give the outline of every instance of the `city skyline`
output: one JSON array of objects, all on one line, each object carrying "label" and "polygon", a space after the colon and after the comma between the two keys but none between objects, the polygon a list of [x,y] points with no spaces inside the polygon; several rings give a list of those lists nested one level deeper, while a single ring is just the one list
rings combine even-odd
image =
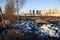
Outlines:
[{"label": "city skyline", "polygon": [[[25,0],[27,1],[21,10],[21,12],[27,12],[31,9],[32,10],[43,10],[41,11],[45,10],[57,8],[60,8],[60,0]],[[1,5],[3,12],[5,8],[5,5],[6,1],[4,0],[0,0],[0,7]]]}]

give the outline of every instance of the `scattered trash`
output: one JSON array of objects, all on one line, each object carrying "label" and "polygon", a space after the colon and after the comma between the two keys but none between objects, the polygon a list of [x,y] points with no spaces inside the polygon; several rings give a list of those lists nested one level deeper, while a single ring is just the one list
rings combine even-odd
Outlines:
[{"label": "scattered trash", "polygon": [[[31,37],[31,35],[34,36],[32,35],[37,35],[37,37],[42,38],[46,38],[47,37],[48,39],[48,36],[53,37],[55,37],[60,38],[60,29],[57,25],[53,24],[41,24],[43,25],[35,23],[34,23],[31,21],[20,21],[19,20],[15,21],[15,23],[13,25],[13,29],[18,30],[20,30],[17,32],[23,32],[25,36],[23,37]],[[5,30],[2,31],[2,36],[6,36],[6,35],[10,30],[5,29]]]}]

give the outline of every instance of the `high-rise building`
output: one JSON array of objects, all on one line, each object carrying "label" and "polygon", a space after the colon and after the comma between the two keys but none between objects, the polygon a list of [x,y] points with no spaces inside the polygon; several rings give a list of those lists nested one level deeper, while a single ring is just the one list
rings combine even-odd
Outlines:
[{"label": "high-rise building", "polygon": [[37,9],[36,13],[39,14],[41,14],[41,9],[39,12]]},{"label": "high-rise building", "polygon": [[38,14],[38,10],[36,10],[36,14]]},{"label": "high-rise building", "polygon": [[39,12],[41,15],[41,10]]},{"label": "high-rise building", "polygon": [[33,10],[33,16],[35,16],[35,10]]},{"label": "high-rise building", "polygon": [[31,10],[29,10],[30,12],[31,17],[32,15]]},{"label": "high-rise building", "polygon": [[47,16],[60,16],[60,9],[51,9],[53,10],[49,10],[43,11],[42,15]]},{"label": "high-rise building", "polygon": [[30,12],[31,15],[31,10],[29,10]]}]

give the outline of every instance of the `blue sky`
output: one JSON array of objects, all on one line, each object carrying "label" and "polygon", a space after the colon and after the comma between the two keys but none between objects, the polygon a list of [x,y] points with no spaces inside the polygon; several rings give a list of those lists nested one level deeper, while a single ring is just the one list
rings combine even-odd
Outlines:
[{"label": "blue sky", "polygon": [[[60,0],[25,0],[27,1],[24,6],[21,10],[21,12],[27,12],[31,9],[32,10],[43,10],[41,11],[45,10],[57,8],[60,8]],[[4,11],[5,4],[5,0],[0,0],[0,5]]]}]

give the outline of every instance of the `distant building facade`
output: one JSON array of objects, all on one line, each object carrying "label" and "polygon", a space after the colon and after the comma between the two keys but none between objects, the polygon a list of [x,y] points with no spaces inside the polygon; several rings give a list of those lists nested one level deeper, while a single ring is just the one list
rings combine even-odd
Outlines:
[{"label": "distant building facade", "polygon": [[52,10],[47,10],[43,11],[42,16],[60,16],[60,9],[56,9]]},{"label": "distant building facade", "polygon": [[24,13],[20,16],[60,16],[60,9],[54,9],[52,10],[43,10],[45,11],[38,10],[34,11],[36,10],[29,10],[29,12],[25,14]]}]

